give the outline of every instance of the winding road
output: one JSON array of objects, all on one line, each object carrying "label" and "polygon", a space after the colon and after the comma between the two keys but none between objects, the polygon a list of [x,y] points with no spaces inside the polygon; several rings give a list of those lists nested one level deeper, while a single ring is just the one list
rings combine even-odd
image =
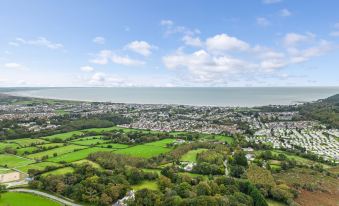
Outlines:
[{"label": "winding road", "polygon": [[44,192],[34,190],[26,189],[12,189],[9,191],[14,192],[19,192],[30,193],[45,197],[51,199],[68,206],[83,206],[78,204],[77,204],[64,199],[58,197]]}]

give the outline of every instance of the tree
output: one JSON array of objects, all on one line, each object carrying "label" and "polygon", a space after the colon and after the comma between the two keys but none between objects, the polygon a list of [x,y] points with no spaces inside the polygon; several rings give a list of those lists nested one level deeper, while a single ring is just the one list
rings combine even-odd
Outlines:
[{"label": "tree", "polygon": [[144,189],[137,191],[135,194],[135,200],[127,204],[130,206],[156,206],[161,205],[161,198],[160,194],[155,191],[150,190],[146,189]]},{"label": "tree", "polygon": [[196,187],[196,192],[198,196],[202,195],[206,195],[207,196],[211,194],[211,187],[205,182],[200,182]]}]

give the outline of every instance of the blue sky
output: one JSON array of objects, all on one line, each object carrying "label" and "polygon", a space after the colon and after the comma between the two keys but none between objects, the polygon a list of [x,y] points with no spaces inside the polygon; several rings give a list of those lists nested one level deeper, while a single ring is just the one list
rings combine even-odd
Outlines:
[{"label": "blue sky", "polygon": [[0,86],[339,86],[339,0],[239,0],[235,1],[217,0],[212,1],[184,0],[158,1],[154,0],[140,1],[123,0],[119,1],[65,0],[54,1],[50,0],[0,0]]}]

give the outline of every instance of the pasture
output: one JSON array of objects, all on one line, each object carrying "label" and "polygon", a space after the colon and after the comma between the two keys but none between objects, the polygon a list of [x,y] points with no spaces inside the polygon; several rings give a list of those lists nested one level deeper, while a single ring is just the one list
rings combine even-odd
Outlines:
[{"label": "pasture", "polygon": [[65,168],[61,168],[51,171],[47,172],[42,174],[42,176],[55,175],[64,175],[69,173],[73,173],[74,172],[74,168],[70,167],[63,167]]},{"label": "pasture", "polygon": [[33,138],[23,138],[21,139],[17,139],[9,141],[7,142],[12,143],[14,143],[20,145],[22,147],[26,147],[34,145],[45,144],[43,143],[47,143],[49,142],[43,139]]},{"label": "pasture", "polygon": [[123,144],[109,143],[105,143],[107,144],[101,144],[96,147],[100,147],[109,148],[116,149],[124,149],[129,147],[129,145]]},{"label": "pasture", "polygon": [[198,154],[202,152],[207,151],[207,149],[195,149],[197,150],[192,150],[183,155],[180,159],[181,161],[188,162],[196,162],[197,153]]},{"label": "pasture", "polygon": [[47,206],[60,206],[62,205],[58,203],[49,199],[39,196],[27,193],[11,192],[8,192],[1,194],[0,202],[0,206]]},{"label": "pasture", "polygon": [[136,157],[149,158],[163,154],[168,152],[172,150],[171,149],[157,146],[145,145],[138,145],[136,146],[131,147],[124,149],[122,149],[114,151],[114,153],[128,155]]},{"label": "pasture", "polygon": [[41,158],[45,156],[52,157],[55,152],[57,155],[61,155],[67,153],[74,152],[74,150],[78,150],[86,148],[85,146],[73,145],[69,145],[65,146],[49,150],[48,150],[41,152],[28,155],[27,157],[33,159],[43,159]]},{"label": "pasture", "polygon": [[73,152],[67,153],[53,157],[49,158],[48,161],[55,162],[72,162],[80,160],[85,159],[89,154],[101,151],[115,151],[113,150],[108,148],[104,148],[92,147],[93,148],[88,148],[80,150]]},{"label": "pasture", "polygon": [[175,139],[163,139],[161,140],[152,142],[144,144],[146,146],[152,146],[163,147],[167,147],[167,145],[172,143],[175,142]]},{"label": "pasture", "polygon": [[0,166],[4,167],[13,168],[30,164],[34,162],[34,160],[27,159],[22,157],[19,157],[14,155],[4,154],[0,154]]},{"label": "pasture", "polygon": [[51,162],[39,162],[41,163],[36,163],[23,166],[17,167],[16,169],[20,170],[22,172],[27,173],[29,169],[33,169],[42,171],[43,170],[48,166],[60,167],[61,165],[57,163]]}]

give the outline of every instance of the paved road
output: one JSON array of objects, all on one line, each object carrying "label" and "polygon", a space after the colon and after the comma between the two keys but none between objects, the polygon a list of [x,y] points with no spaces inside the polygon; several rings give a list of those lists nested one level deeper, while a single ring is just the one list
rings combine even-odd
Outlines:
[{"label": "paved road", "polygon": [[35,194],[41,196],[46,197],[50,199],[54,200],[65,205],[70,206],[81,206],[83,205],[76,204],[67,200],[63,199],[53,195],[46,193],[34,190],[26,189],[13,189],[9,191],[18,192],[22,192]]}]

